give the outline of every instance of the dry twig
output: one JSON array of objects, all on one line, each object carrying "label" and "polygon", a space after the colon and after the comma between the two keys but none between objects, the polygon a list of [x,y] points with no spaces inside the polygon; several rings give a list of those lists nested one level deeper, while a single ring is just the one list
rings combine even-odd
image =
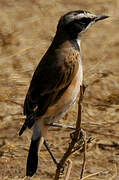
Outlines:
[{"label": "dry twig", "polygon": [[82,178],[84,173],[86,162],[86,147],[87,143],[85,139],[84,142],[84,154],[82,168],[80,178],[81,180]]},{"label": "dry twig", "polygon": [[68,180],[70,176],[72,166],[72,162],[69,158],[67,161],[68,165],[66,173],[64,180]]},{"label": "dry twig", "polygon": [[94,176],[98,175],[104,171],[99,171],[101,172],[97,172],[89,175],[81,179],[82,180],[88,180],[88,178],[90,178]]},{"label": "dry twig", "polygon": [[[65,164],[69,156],[76,151],[81,149],[83,144],[85,146],[84,139],[85,139],[85,135],[83,131],[81,131],[81,101],[82,103],[85,88],[83,85],[81,88],[81,91],[78,104],[78,115],[76,125],[76,129],[71,135],[71,139],[72,139],[70,144],[69,145],[68,149],[66,151],[60,161],[57,165],[56,173],[55,176],[54,180],[58,180],[60,176],[61,173],[63,173]],[[84,172],[85,166],[85,152],[84,153],[83,165],[82,168],[81,175],[82,177]],[[85,151],[85,147],[84,148]]]}]

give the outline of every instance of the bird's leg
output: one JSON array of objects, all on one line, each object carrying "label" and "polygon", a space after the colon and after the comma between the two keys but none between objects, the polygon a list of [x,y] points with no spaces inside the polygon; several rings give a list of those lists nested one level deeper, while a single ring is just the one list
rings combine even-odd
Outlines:
[{"label": "bird's leg", "polygon": [[47,140],[44,140],[44,144],[52,159],[55,164],[57,165],[58,163],[55,157],[51,151],[47,142],[45,141]]},{"label": "bird's leg", "polygon": [[[79,136],[77,140],[77,146],[75,146],[72,152],[74,152],[79,149],[80,150],[81,150],[86,138],[86,136],[85,132],[81,129],[78,130],[70,134],[71,138],[71,139],[75,138],[75,133],[79,133]],[[56,123],[48,123],[45,125],[49,126],[63,128],[65,129],[76,130],[76,127],[75,127],[68,125],[64,125]],[[44,144],[52,159],[55,164],[57,165],[59,164],[51,151],[47,142],[45,141],[47,140],[44,140]],[[80,102],[82,101],[83,97],[83,96],[85,89],[84,84],[81,88],[81,97]],[[79,103],[79,105],[79,109],[82,110],[80,109],[81,107]]]},{"label": "bird's leg", "polygon": [[56,123],[50,123],[46,125],[54,127],[64,128],[65,129],[76,130],[76,128],[72,126],[68,125],[64,125]]}]

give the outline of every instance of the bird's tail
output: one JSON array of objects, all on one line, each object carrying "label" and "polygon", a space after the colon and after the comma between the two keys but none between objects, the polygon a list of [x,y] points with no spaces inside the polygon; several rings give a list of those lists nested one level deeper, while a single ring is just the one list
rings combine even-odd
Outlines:
[{"label": "bird's tail", "polygon": [[34,138],[32,138],[29,151],[27,160],[26,171],[26,176],[30,176],[30,177],[34,175],[36,172],[38,164],[38,153],[39,147],[40,149],[44,141],[44,139],[41,135],[38,139],[34,140],[32,139]]},{"label": "bird's tail", "polygon": [[20,137],[26,129],[28,126],[29,129],[33,126],[35,122],[35,118],[36,118],[34,114],[33,113],[27,117],[23,125],[20,130],[19,135]]},{"label": "bird's tail", "polygon": [[42,120],[39,122],[37,121],[34,125],[33,131],[33,135],[32,137],[30,146],[27,160],[26,171],[26,176],[30,176],[30,177],[34,175],[36,173],[38,164],[38,152],[41,148],[42,145],[44,141],[45,136],[46,137],[48,129],[48,126],[45,126]]}]

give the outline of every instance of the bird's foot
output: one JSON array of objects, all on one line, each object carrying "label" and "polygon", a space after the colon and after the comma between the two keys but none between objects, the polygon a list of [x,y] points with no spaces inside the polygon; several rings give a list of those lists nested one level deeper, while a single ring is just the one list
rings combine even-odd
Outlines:
[{"label": "bird's foot", "polygon": [[85,131],[81,129],[82,130],[77,130],[74,132],[70,134],[71,139],[74,140],[75,140],[76,143],[74,149],[73,147],[73,152],[78,151],[76,150],[80,150],[82,152],[84,148],[84,145],[86,141],[86,132]]}]

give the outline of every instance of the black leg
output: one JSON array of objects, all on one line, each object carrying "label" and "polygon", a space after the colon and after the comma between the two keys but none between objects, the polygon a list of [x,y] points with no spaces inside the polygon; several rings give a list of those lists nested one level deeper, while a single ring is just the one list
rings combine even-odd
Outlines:
[{"label": "black leg", "polygon": [[55,164],[57,165],[58,163],[52,152],[50,150],[48,143],[47,144],[46,140],[44,140],[44,144],[52,159]]}]

